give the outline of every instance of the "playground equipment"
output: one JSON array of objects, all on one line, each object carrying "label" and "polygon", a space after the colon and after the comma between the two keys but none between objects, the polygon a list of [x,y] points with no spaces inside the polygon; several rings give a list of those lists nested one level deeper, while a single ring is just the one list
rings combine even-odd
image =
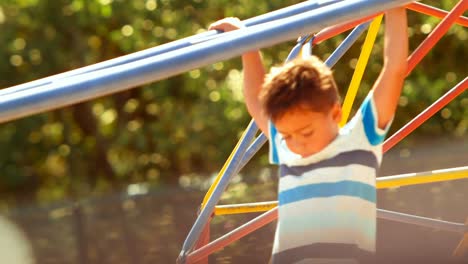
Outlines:
[{"label": "playground equipment", "polygon": [[[256,132],[257,128],[251,123],[221,170],[213,184],[206,194],[201,206],[201,212],[185,242],[179,257],[180,263],[208,263],[208,255],[220,249],[265,225],[277,218],[277,202],[269,202],[216,206],[210,211],[211,206],[219,200],[221,192],[226,188],[230,176],[235,175],[247,162],[266,139],[262,135],[255,140],[250,147],[246,148],[248,142],[253,139],[252,130]],[[377,178],[377,189],[457,179],[468,177],[468,166],[450,169]],[[468,226],[461,224],[405,214],[379,209],[377,214],[379,218],[430,227],[453,232],[466,233],[454,252],[454,256],[462,256],[467,244],[467,238]],[[343,105],[343,119],[341,125],[345,124],[350,112],[380,24],[382,16],[378,16],[371,24],[365,41]],[[468,78],[465,79],[386,141],[383,148],[385,152],[410,133],[468,87]],[[408,74],[413,70],[415,66],[445,33],[448,29],[468,7],[468,2],[460,1],[427,38],[413,53],[408,60]],[[209,226],[212,215],[232,214],[263,211],[267,212],[223,236],[209,243]],[[355,28],[350,34],[327,60],[326,64],[331,67],[343,54],[370,23],[366,22]],[[301,37],[288,58],[295,57],[300,53],[301,47],[308,43],[305,39]],[[407,8],[422,12],[432,9],[427,6],[413,2]],[[195,246],[195,250],[189,254],[186,252]],[[323,31],[322,31],[317,34],[317,39]],[[429,14],[435,15],[435,11]],[[193,238],[198,239],[197,243]]]},{"label": "playground equipment", "polygon": [[[442,18],[438,25],[408,59],[408,74],[448,30],[453,23],[468,26],[468,18],[461,16],[468,7],[468,0],[460,0],[450,12],[407,0],[330,0],[326,1],[309,1],[254,18],[246,21],[247,27],[234,33],[207,32],[112,60],[9,88],[0,91],[0,123],[118,92],[151,82],[164,79],[174,75],[240,55],[249,50],[263,48],[302,36],[291,54],[293,58],[309,45],[318,43],[350,29],[356,27],[325,62],[332,67],[346,51],[369,26],[369,32],[364,43],[343,107],[344,121],[348,117],[373,44],[381,21],[381,15],[384,11],[394,7],[406,5],[408,9]],[[266,137],[262,135],[255,138],[258,129],[252,120],[207,193],[200,208],[200,213],[185,241],[179,257],[180,263],[206,262],[209,254],[269,223],[277,218],[276,201],[268,202],[222,206],[216,206],[230,180],[253,156],[266,141]],[[382,177],[377,180],[377,188],[386,188],[440,181],[468,178],[468,167],[455,168],[435,171]],[[461,257],[468,247],[468,225],[387,211],[378,209],[379,218],[431,227],[464,234],[463,238],[453,254]],[[392,136],[384,144],[384,153],[391,148],[464,91],[468,88],[468,78],[467,77]],[[209,230],[210,220],[213,215],[230,214],[267,211],[267,212],[209,244]],[[319,32],[311,38],[307,36],[312,32]]]}]

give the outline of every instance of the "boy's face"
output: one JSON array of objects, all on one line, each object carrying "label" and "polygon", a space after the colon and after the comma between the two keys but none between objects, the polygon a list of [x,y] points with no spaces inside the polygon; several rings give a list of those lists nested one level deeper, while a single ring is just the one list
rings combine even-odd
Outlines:
[{"label": "boy's face", "polygon": [[335,139],[338,134],[339,128],[339,123],[341,119],[341,108],[339,104],[335,104],[329,112],[315,112],[302,107],[296,107],[288,111],[282,116],[274,121],[275,126],[282,135],[289,149],[295,153],[300,155],[303,157],[307,157],[320,151]]}]

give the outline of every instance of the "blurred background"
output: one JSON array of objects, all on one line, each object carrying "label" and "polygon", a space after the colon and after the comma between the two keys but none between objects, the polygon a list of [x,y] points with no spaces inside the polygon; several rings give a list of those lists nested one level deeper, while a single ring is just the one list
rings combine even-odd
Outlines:
[{"label": "blurred background", "polygon": [[[237,58],[188,72],[166,80],[88,102],[6,123],[0,125],[0,213],[6,218],[0,237],[10,230],[26,244],[22,255],[33,256],[37,263],[174,263],[184,240],[196,217],[196,211],[211,181],[227,158],[250,119],[243,103],[241,61]],[[245,19],[300,2],[291,0],[248,1],[244,0],[94,0],[0,0],[0,89],[113,58],[203,32],[210,23],[227,16],[235,16]],[[468,97],[466,91],[385,155],[380,176],[464,166],[468,166]],[[407,78],[390,136],[451,88],[467,76],[468,69],[467,28],[454,24],[448,32]],[[378,224],[378,263],[447,263],[462,235],[443,231],[380,220]],[[468,179],[378,191],[378,208],[462,223],[468,218]],[[268,165],[267,150],[265,146],[261,151],[233,181],[223,196],[221,203],[267,201],[276,199],[276,169]],[[267,263],[270,254],[275,224],[271,224],[210,257],[210,263]],[[413,51],[438,23],[439,19],[409,11],[409,48]],[[364,34],[334,68],[335,78],[344,96],[364,39]],[[381,33],[374,47],[354,108],[359,106],[381,69],[383,42]],[[215,217],[212,224],[212,239],[216,238],[257,215]],[[282,63],[295,42],[289,42],[262,50],[266,67]],[[314,48],[314,53],[325,60],[348,33],[323,42]],[[422,2],[446,10],[451,9],[457,1],[450,0]],[[28,263],[32,257],[26,257],[21,263]],[[468,263],[466,256],[460,263]]]}]

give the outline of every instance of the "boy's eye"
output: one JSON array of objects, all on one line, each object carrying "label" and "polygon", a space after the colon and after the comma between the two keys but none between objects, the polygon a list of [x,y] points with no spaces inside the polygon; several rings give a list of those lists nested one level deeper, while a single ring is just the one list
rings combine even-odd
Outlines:
[{"label": "boy's eye", "polygon": [[301,134],[303,135],[301,136],[308,137],[314,134],[314,131],[309,131]]}]

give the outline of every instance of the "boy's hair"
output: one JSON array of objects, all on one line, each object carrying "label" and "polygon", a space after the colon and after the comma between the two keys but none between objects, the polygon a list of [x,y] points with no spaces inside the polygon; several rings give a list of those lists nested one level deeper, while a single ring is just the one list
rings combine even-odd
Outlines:
[{"label": "boy's hair", "polygon": [[287,63],[280,67],[272,68],[270,72],[266,77],[259,97],[264,113],[273,120],[276,120],[282,116],[288,111],[294,108],[299,107],[313,111],[326,113],[331,109],[334,104],[340,101],[338,90],[331,71],[320,59],[315,56],[311,56],[306,59],[296,59]]}]

